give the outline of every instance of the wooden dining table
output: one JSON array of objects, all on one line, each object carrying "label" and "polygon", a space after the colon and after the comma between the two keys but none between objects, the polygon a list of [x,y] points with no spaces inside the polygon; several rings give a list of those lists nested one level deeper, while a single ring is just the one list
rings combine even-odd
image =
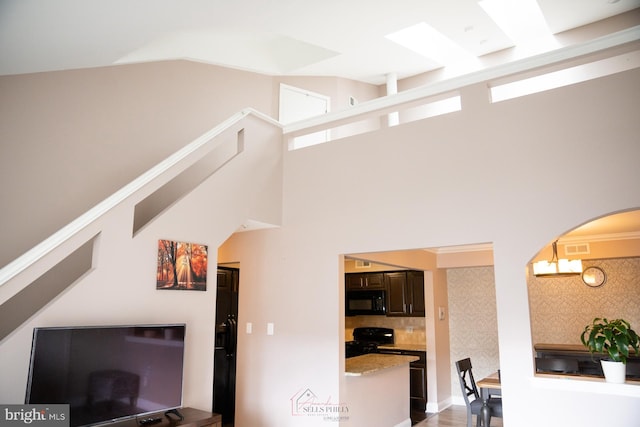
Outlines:
[{"label": "wooden dining table", "polygon": [[490,425],[491,411],[488,402],[492,392],[501,392],[501,384],[499,372],[495,372],[490,375],[476,382],[476,386],[480,389],[481,393],[481,397],[483,401],[483,406],[481,411],[481,415],[483,422],[483,426],[487,427]]}]

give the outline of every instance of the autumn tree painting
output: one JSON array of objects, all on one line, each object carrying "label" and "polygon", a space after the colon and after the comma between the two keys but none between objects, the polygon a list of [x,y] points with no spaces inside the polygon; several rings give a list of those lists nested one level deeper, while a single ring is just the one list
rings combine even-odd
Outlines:
[{"label": "autumn tree painting", "polygon": [[156,289],[197,290],[206,291],[207,264],[207,246],[198,244],[190,243],[178,242],[167,240],[158,240],[157,278]]}]

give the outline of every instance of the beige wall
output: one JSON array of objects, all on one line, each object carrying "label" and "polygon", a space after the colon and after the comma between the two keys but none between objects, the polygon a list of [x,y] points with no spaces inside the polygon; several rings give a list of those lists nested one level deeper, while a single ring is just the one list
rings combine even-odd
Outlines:
[{"label": "beige wall", "polygon": [[0,181],[5,183],[19,181],[19,185],[3,185],[0,191],[4,207],[0,213],[1,222],[13,224],[3,229],[3,237],[13,243],[0,248],[0,265],[4,265],[54,232],[177,150],[241,109],[249,106],[273,116],[270,77],[183,61],[164,62],[0,77],[0,124],[2,144],[0,148]]},{"label": "beige wall", "polygon": [[405,269],[402,267],[385,265],[383,264],[378,264],[371,262],[368,267],[356,267],[356,260],[352,259],[345,259],[345,273],[361,273],[386,271],[399,270]]},{"label": "beige wall", "polygon": [[[592,241],[588,241],[589,247],[589,253],[569,256],[564,252],[564,245],[562,241],[562,235],[557,245],[558,258],[579,258],[584,260],[608,258],[615,258],[636,257],[640,256],[640,239],[636,238],[629,238],[623,235],[614,235],[608,236],[609,241],[601,238],[596,238]],[[538,253],[532,260],[532,262],[543,260],[551,260],[553,251],[550,243]],[[640,223],[637,227],[640,228]],[[575,243],[568,243],[572,245]]]},{"label": "beige wall", "polygon": [[167,61],[140,64],[0,77],[0,182],[20,185],[2,185],[0,192],[3,208],[0,212],[0,222],[13,225],[3,228],[2,237],[13,244],[0,246],[0,267],[4,265],[35,245],[194,139],[244,108],[251,107],[274,118],[278,117],[278,91],[280,81],[331,96],[332,110],[347,108],[349,94],[353,94],[363,101],[378,97],[378,87],[340,78],[279,78],[187,61]]},{"label": "beige wall", "polygon": [[[503,385],[505,424],[517,426],[550,425],[605,425],[615,410],[618,424],[632,426],[640,416],[636,388],[594,383],[575,383],[543,381],[533,378],[532,339],[525,267],[537,252],[555,236],[589,220],[615,211],[640,207],[639,145],[640,69],[497,104],[488,105],[485,84],[462,89],[463,111],[284,154],[284,215],[282,228],[237,234],[229,241],[223,262],[240,262],[240,327],[251,320],[255,332],[239,337],[238,424],[256,426],[321,426],[319,419],[292,418],[290,400],[299,389],[310,388],[319,396],[348,402],[361,398],[350,393],[343,376],[344,323],[338,314],[344,309],[343,254],[388,251],[492,242],[499,346]],[[96,272],[82,279],[0,344],[0,378],[15,387],[0,390],[0,401],[18,403],[23,399],[31,330],[34,325],[77,324],[130,321],[188,321],[188,373],[185,382],[185,404],[206,408],[211,397],[213,292],[157,295],[153,287],[155,243],[160,235],[195,237],[200,243],[218,242],[218,220],[228,227],[243,214],[219,208],[221,191],[229,207],[243,205],[242,194],[214,185],[200,190],[131,242],[129,216],[123,215],[112,223],[117,237],[103,242]],[[87,134],[93,117],[118,117],[118,104],[109,104],[106,111],[77,116]],[[438,276],[432,282],[431,310],[447,298]],[[584,167],[601,158],[598,173],[584,174]],[[74,152],[59,144],[59,158],[72,159]],[[574,182],[579,175],[581,185],[569,192],[559,183]],[[47,186],[59,200],[67,185]],[[275,335],[266,335],[266,323],[275,323]],[[15,161],[28,169],[29,163],[24,157]],[[89,182],[94,175],[87,170],[82,179]],[[187,211],[195,217],[180,222]],[[36,197],[22,207],[33,208]],[[240,181],[252,178],[250,170]],[[534,202],[544,195],[545,204]],[[13,223],[19,215],[2,222]]]},{"label": "beige wall", "polygon": [[[331,393],[334,379],[340,379],[344,324],[337,320],[345,302],[341,298],[342,255],[493,242],[497,329],[505,402],[505,423],[521,426],[557,423],[595,425],[606,422],[613,407],[624,416],[623,424],[639,416],[637,402],[626,389],[615,395],[607,387],[589,386],[578,398],[570,384],[534,383],[526,266],[541,247],[566,230],[608,213],[640,205],[636,184],[640,178],[635,160],[640,154],[637,142],[638,125],[633,112],[638,109],[640,71],[637,70],[489,106],[482,84],[462,90],[464,111],[288,153],[285,158],[285,226],[278,230],[258,231],[234,237],[234,258],[240,260],[247,281],[240,323],[249,318],[266,323],[270,319],[287,319],[279,340],[270,344],[263,336],[243,335],[239,345],[262,357],[243,361],[251,371],[242,379],[240,407],[251,409],[255,399],[247,397],[255,384],[280,382],[282,386],[270,394],[266,406],[274,408],[301,382],[323,394]],[[598,174],[583,174],[583,165],[594,158],[609,158]],[[581,185],[569,194],[557,183],[574,182],[576,174],[582,177]],[[286,365],[276,357],[286,339],[295,355],[286,355]],[[356,398],[341,384],[340,395],[345,402]],[[301,359],[317,368],[312,374],[299,364]],[[282,414],[272,422],[288,424],[287,414]],[[530,411],[531,405],[545,407],[545,411]],[[544,193],[545,204],[532,202]],[[309,330],[315,334],[312,340],[303,340]],[[447,383],[451,385],[451,372],[447,369]],[[587,414],[581,410],[585,405],[592,409]],[[294,306],[304,307],[297,315]],[[595,194],[600,203],[591,203]]]}]

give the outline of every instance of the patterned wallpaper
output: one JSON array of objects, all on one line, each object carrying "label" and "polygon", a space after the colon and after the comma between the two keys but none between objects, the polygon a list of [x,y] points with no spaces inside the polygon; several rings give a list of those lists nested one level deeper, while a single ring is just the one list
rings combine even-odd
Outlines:
[{"label": "patterned wallpaper", "polygon": [[640,258],[615,258],[611,259],[589,260],[583,261],[583,268],[594,265],[603,269],[608,277],[604,285],[598,288],[590,288],[583,283],[580,276],[575,276],[560,278],[539,278],[531,275],[528,283],[533,343],[544,343],[580,344],[580,336],[585,326],[591,322],[595,317],[622,318],[630,322],[633,329],[640,333]]},{"label": "patterned wallpaper", "polygon": [[473,366],[474,377],[478,380],[495,371],[499,368],[499,361],[495,285],[493,267],[452,268],[447,271],[447,280],[449,305],[451,375],[451,387],[453,396],[462,399],[462,396],[455,365],[455,361],[469,357]]}]

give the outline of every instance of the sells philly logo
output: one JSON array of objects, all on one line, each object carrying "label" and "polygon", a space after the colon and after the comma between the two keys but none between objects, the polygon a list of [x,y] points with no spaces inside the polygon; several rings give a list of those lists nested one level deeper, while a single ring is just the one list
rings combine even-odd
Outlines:
[{"label": "sells philly logo", "polygon": [[69,427],[69,404],[41,405],[16,405],[0,405],[0,426],[26,426],[49,427]]},{"label": "sells philly logo", "polygon": [[332,403],[330,397],[326,399],[321,399],[313,392],[308,388],[298,392],[291,397],[292,416],[316,416],[323,417],[324,421],[333,422],[345,421],[348,420],[348,414],[349,410],[346,404],[340,403]]}]

